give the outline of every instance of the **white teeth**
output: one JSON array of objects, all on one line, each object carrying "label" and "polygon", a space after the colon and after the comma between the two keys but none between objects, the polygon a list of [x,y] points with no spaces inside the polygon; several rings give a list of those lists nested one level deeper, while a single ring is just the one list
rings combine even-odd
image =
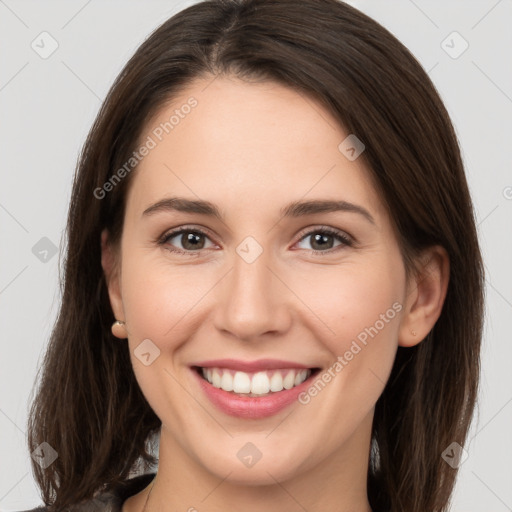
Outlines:
[{"label": "white teeth", "polygon": [[219,388],[221,387],[221,375],[217,369],[212,370],[208,368],[207,375],[207,379],[211,382],[214,387]]},{"label": "white teeth", "polygon": [[232,375],[228,372],[223,372],[220,385],[220,388],[226,391],[233,391],[233,379]]},{"label": "white teeth", "polygon": [[283,378],[280,372],[275,372],[271,378],[270,381],[270,390],[273,392],[278,392],[283,390],[284,389],[283,384]]},{"label": "white teeth", "polygon": [[252,377],[251,388],[251,392],[255,394],[265,394],[269,392],[270,388],[270,381],[268,375],[264,372],[258,372]]},{"label": "white teeth", "polygon": [[283,380],[283,387],[286,389],[290,389],[294,386],[295,378],[295,372],[293,371],[289,371],[289,372]]},{"label": "white teeth", "polygon": [[251,393],[251,379],[248,374],[243,372],[237,371],[234,376],[233,381],[233,391],[236,393]]},{"label": "white teeth", "polygon": [[278,370],[262,371],[250,374],[245,372],[237,371],[233,373],[231,370],[219,368],[202,368],[202,374],[207,381],[211,383],[214,387],[222,389],[225,391],[241,394],[249,394],[252,396],[260,396],[268,394],[270,392],[278,392],[284,389],[290,389],[301,384],[311,375],[311,370],[304,369]]},{"label": "white teeth", "polygon": [[301,370],[301,371],[297,373],[295,377],[294,384],[296,386],[303,382],[306,378],[307,372],[307,370]]}]

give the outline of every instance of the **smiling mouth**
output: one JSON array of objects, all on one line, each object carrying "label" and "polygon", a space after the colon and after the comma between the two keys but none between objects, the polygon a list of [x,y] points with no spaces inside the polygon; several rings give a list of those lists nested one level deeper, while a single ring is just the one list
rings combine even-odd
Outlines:
[{"label": "smiling mouth", "polygon": [[278,393],[284,390],[288,390],[300,385],[305,381],[317,374],[321,370],[318,368],[302,369],[295,369],[291,368],[283,369],[275,369],[263,371],[251,372],[236,371],[231,369],[215,367],[194,367],[194,369],[200,376],[214,387],[236,395],[251,397],[263,397]]}]

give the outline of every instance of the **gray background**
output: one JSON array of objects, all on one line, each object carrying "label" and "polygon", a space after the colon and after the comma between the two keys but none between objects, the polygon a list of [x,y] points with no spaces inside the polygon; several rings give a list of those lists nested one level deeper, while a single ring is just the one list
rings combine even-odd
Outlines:
[{"label": "gray background", "polygon": [[[25,444],[25,429],[30,393],[59,302],[58,270],[59,251],[66,215],[73,169],[80,149],[101,102],[116,75],[144,38],[165,19],[192,2],[162,1],[30,1],[0,0],[0,173],[0,321],[2,337],[0,365],[0,511],[23,510],[41,503],[30,469],[30,457]],[[469,512],[512,512],[512,385],[510,332],[512,311],[511,235],[512,205],[511,145],[512,141],[512,30],[512,4],[511,0],[445,1],[380,0],[362,1],[349,2],[382,23],[406,45],[428,71],[447,106],[459,136],[477,214],[487,273],[487,309],[483,356],[483,375],[478,414],[473,422],[467,459],[463,462],[451,510]],[[39,35],[46,30],[59,45],[55,52],[44,60],[31,46],[34,40],[39,52],[51,50],[52,39]]]}]

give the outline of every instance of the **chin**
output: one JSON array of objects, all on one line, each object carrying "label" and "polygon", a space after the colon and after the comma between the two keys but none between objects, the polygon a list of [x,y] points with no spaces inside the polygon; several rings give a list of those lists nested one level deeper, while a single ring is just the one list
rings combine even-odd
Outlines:
[{"label": "chin", "polygon": [[[304,466],[308,460],[311,464],[311,457],[306,455],[302,457],[298,455],[297,450],[292,447],[288,450],[278,446],[268,446],[261,450],[261,458],[251,460],[246,453],[250,453],[254,448],[247,448],[238,457],[237,453],[241,451],[237,448],[232,451],[234,455],[230,456],[230,451],[226,451],[224,457],[217,452],[213,453],[206,460],[204,454],[198,454],[205,469],[217,477],[233,484],[254,486],[275,485],[277,481],[281,482],[292,478],[305,469]],[[254,450],[253,458],[257,456]]]}]

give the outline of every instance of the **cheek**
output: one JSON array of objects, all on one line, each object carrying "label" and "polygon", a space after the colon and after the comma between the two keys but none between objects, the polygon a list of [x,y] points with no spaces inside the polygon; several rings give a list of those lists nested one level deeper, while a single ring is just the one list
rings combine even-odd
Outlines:
[{"label": "cheek", "polygon": [[126,317],[130,324],[130,332],[134,339],[154,338],[156,343],[162,343],[164,339],[166,344],[172,343],[172,339],[180,339],[179,334],[198,308],[200,299],[204,296],[213,285],[213,275],[193,266],[170,265],[162,256],[148,254],[137,257],[129,257],[123,260],[122,294]]},{"label": "cheek", "polygon": [[[392,368],[398,344],[398,333],[402,308],[403,292],[405,278],[400,258],[393,258],[390,250],[389,256],[377,255],[365,264],[342,265],[330,272],[316,273],[303,282],[298,292],[311,310],[319,315],[311,323],[309,328],[317,334],[317,341],[330,352],[331,363],[327,369],[320,374],[301,398],[301,403],[325,422],[338,425],[329,435],[333,444],[345,436],[339,430],[354,428],[371,409],[381,394]],[[342,410],[351,411],[351,418],[342,423],[334,422]]]},{"label": "cheek", "polygon": [[392,259],[373,258],[368,264],[350,263],[320,269],[309,273],[307,277],[296,283],[293,289],[314,315],[310,326],[333,355],[341,355],[351,348],[352,341],[357,340],[363,345],[371,339],[389,340],[395,344],[397,336],[404,282],[401,265],[393,265]]},{"label": "cheek", "polygon": [[[166,424],[181,430],[187,428],[187,417],[183,417],[179,412],[190,405],[179,381],[181,377],[176,370],[174,357],[181,346],[186,344],[197,326],[191,327],[195,317],[200,310],[200,300],[212,286],[204,273],[183,266],[171,265],[165,259],[154,254],[145,254],[142,250],[125,251],[130,255],[123,258],[122,277],[122,288],[123,304],[128,327],[130,354],[135,375],[141,390],[153,410]],[[143,353],[149,353],[149,364],[144,364]]]}]

